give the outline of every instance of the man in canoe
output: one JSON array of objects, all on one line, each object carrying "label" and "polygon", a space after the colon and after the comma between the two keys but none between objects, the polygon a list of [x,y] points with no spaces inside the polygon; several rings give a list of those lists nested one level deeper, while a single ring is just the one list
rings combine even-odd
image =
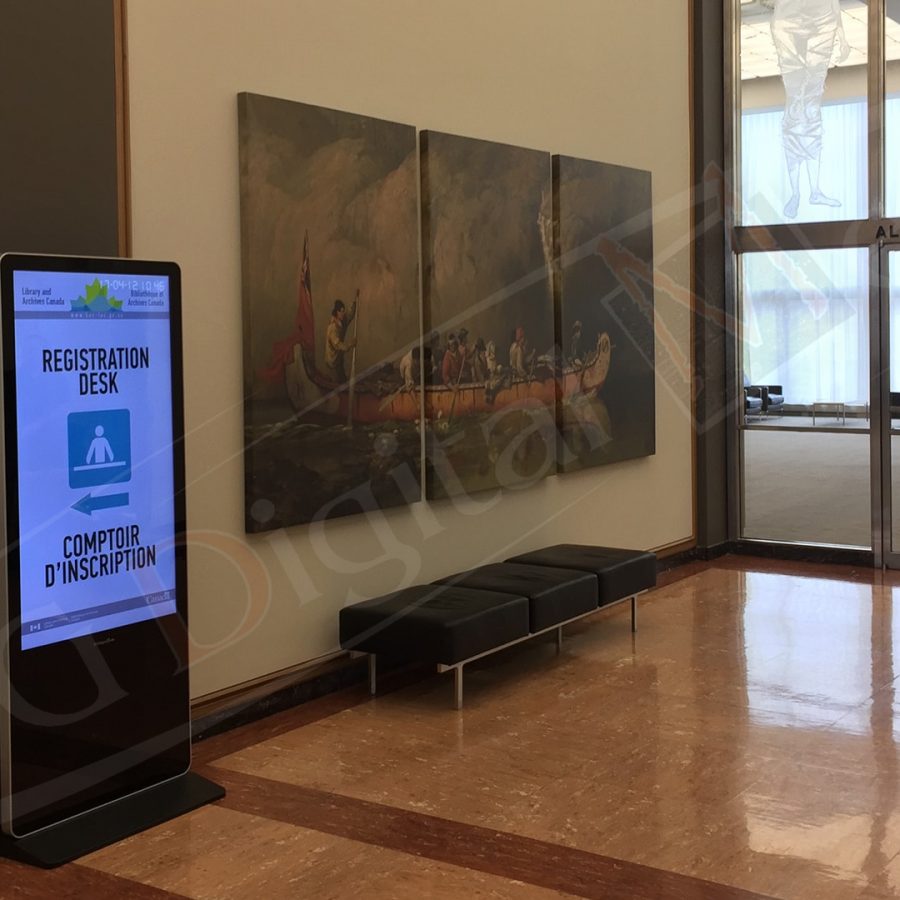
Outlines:
[{"label": "man in canoe", "polygon": [[509,354],[511,369],[514,377],[522,379],[530,377],[530,373],[533,369],[536,353],[534,349],[528,350],[524,326],[518,326],[515,330]]},{"label": "man in canoe", "polygon": [[443,384],[454,386],[459,383],[462,367],[462,363],[459,352],[459,343],[455,334],[451,333],[448,338],[447,347],[442,360],[442,367],[441,380]]},{"label": "man in canoe", "polygon": [[356,313],[357,305],[355,301],[348,312],[342,300],[338,299],[334,302],[331,318],[326,332],[324,362],[328,373],[337,383],[343,383],[348,380],[345,372],[344,361],[345,353],[353,349],[356,345],[357,341],[356,337],[346,338],[347,331]]}]

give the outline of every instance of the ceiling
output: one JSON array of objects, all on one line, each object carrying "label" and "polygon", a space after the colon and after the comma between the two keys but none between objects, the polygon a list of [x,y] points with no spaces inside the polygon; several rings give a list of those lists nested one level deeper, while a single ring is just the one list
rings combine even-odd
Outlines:
[{"label": "ceiling", "polygon": [[[772,9],[760,0],[741,0],[741,80],[778,76],[780,72],[770,29]],[[868,4],[863,0],[840,0],[844,32],[851,49],[849,56],[839,67],[850,67],[864,65],[867,59]],[[887,60],[900,60],[900,0],[888,0],[885,27],[885,47]]]}]

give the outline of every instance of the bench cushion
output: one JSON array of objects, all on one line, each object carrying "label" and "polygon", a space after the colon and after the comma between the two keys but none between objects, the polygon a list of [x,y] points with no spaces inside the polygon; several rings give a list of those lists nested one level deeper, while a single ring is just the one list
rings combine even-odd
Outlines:
[{"label": "bench cushion", "polygon": [[615,548],[568,544],[561,544],[512,557],[506,562],[511,562],[567,568],[593,572],[598,577],[598,605],[603,606],[655,586],[656,582],[656,555],[650,552]]},{"label": "bench cushion", "polygon": [[507,562],[487,565],[440,580],[436,583],[451,584],[461,587],[481,589],[528,597],[530,611],[530,632],[537,632],[597,609],[597,578],[592,572]]},{"label": "bench cushion", "polygon": [[454,664],[529,634],[529,602],[526,597],[446,585],[418,585],[346,607],[340,611],[340,641],[344,649],[387,654],[429,663]]}]

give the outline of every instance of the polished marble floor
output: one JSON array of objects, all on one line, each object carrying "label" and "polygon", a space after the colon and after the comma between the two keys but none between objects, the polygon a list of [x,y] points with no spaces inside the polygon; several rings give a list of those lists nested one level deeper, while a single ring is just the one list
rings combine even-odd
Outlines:
[{"label": "polished marble floor", "polygon": [[356,687],[198,744],[195,767],[227,787],[226,799],[49,874],[3,863],[0,882],[21,891],[7,896],[254,898],[537,898],[567,896],[598,898],[813,898],[823,900],[881,900],[900,896],[900,615],[899,576],[849,568],[727,557],[673,571],[642,599],[638,634],[632,635],[627,607],[608,610],[570,627],[560,656],[551,641],[528,643],[476,664],[466,676],[466,707],[454,711],[450,675],[385,678],[384,693],[373,700]]}]

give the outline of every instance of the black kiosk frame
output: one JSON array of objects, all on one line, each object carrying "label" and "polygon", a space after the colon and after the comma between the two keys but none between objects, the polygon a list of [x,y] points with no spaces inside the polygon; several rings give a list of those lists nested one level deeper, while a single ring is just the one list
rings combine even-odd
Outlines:
[{"label": "black kiosk frame", "polygon": [[7,254],[0,257],[0,319],[3,367],[2,410],[5,513],[0,519],[4,667],[0,679],[0,853],[45,867],[55,866],[223,796],[222,788],[191,772],[180,270],[175,263],[115,259]]}]

